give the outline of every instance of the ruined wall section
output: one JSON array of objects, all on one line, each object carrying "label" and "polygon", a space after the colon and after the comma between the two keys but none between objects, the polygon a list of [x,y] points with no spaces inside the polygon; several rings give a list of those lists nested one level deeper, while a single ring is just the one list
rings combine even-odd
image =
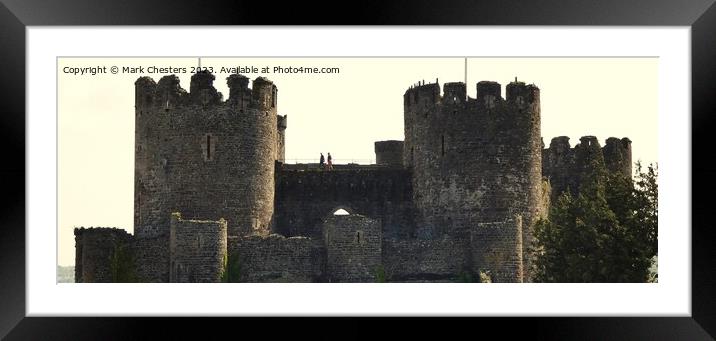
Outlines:
[{"label": "ruined wall section", "polygon": [[286,237],[275,234],[265,236],[255,236],[229,237],[229,260],[235,262],[234,269],[238,269],[238,281],[243,282],[321,282],[325,263],[325,250],[322,244],[306,237]]},{"label": "ruined wall section", "polygon": [[279,173],[276,188],[276,218],[275,233],[287,236],[306,236],[316,239],[322,239],[322,220],[340,208],[346,209],[347,211],[380,220],[382,224],[382,234],[387,237],[410,237],[413,233],[413,219],[412,189],[410,171],[398,168],[384,168],[325,171],[307,170],[284,170]]},{"label": "ruined wall section", "polygon": [[179,212],[171,215],[170,228],[170,282],[179,283],[215,283],[221,281],[227,255],[227,222],[222,219],[218,221],[184,220]]},{"label": "ruined wall section", "polygon": [[573,195],[577,194],[585,176],[598,168],[604,168],[605,172],[617,173],[629,178],[632,176],[631,140],[625,137],[621,139],[611,137],[606,140],[606,144],[602,149],[596,136],[584,136],[580,138],[580,142],[573,148],[570,147],[569,138],[565,136],[552,138],[550,147],[543,150],[543,159],[542,172],[544,177],[550,182],[551,190],[551,200],[555,201],[561,193],[568,191]]},{"label": "ruined wall section", "polygon": [[383,241],[383,264],[386,277],[388,282],[456,282],[460,276],[472,270],[468,267],[470,254],[466,251],[469,246],[469,240],[450,237],[446,235],[440,238],[430,240],[420,239],[391,239]]},{"label": "ruined wall section", "polygon": [[270,81],[260,77],[254,80],[252,88],[248,87],[249,79],[240,75],[231,75],[226,79],[231,93],[225,102],[213,86],[214,76],[206,71],[192,75],[190,94],[182,89],[176,76],[165,76],[156,84],[148,77],[139,78],[136,83],[135,176],[135,229],[138,237],[155,237],[168,234],[170,214],[181,211],[186,219],[227,220],[230,227],[229,235],[250,234],[268,234],[273,213],[274,185],[274,163],[279,154],[278,121],[276,110],[276,88]]},{"label": "ruined wall section", "polygon": [[323,240],[326,246],[326,281],[331,282],[375,282],[378,278],[378,274],[382,261],[382,237],[380,221],[356,214],[349,215],[331,215],[323,221]]},{"label": "ruined wall section", "polygon": [[493,282],[523,282],[525,278],[524,266],[523,243],[523,228],[521,215],[516,217],[501,222],[483,223],[478,224],[476,228],[471,230],[470,240],[472,253],[471,257],[472,273],[478,275],[482,272],[488,273]]},{"label": "ruined wall section", "polygon": [[[480,223],[508,220],[520,214],[527,226],[541,213],[541,153],[539,88],[517,81],[506,86],[506,100],[502,97],[500,84],[485,81],[477,83],[477,99],[467,98],[464,83],[446,83],[441,97],[439,84],[421,84],[407,90],[404,96],[404,111],[405,133],[404,162],[413,172],[413,196],[417,211],[417,222],[420,238],[439,238],[445,234],[465,237]],[[531,230],[523,229],[523,239],[527,244],[531,239]]]},{"label": "ruined wall section", "polygon": [[75,282],[80,283],[106,283],[114,281],[112,271],[112,259],[120,248],[127,252],[131,252],[132,237],[126,230],[115,228],[87,228],[82,227],[74,229],[76,257],[75,260]]}]

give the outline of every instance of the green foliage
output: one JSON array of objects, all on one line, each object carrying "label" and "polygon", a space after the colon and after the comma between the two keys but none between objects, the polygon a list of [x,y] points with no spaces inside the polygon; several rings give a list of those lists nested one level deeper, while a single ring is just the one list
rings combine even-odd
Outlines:
[{"label": "green foliage", "polygon": [[110,269],[112,282],[117,283],[135,283],[140,281],[135,271],[135,264],[132,253],[129,250],[127,245],[116,245],[110,257]]},{"label": "green foliage", "polygon": [[652,259],[656,255],[658,208],[657,203],[658,195],[656,167],[649,166],[647,172],[643,172],[638,162],[634,180],[615,174],[608,174],[600,167],[584,176],[577,198],[563,192],[551,206],[548,218],[539,220],[533,228],[536,240],[534,269],[535,281],[548,282],[647,282]]},{"label": "green foliage", "polygon": [[376,268],[374,276],[377,283],[385,283],[387,280],[386,272],[382,264]]},{"label": "green foliage", "polygon": [[240,282],[241,274],[241,264],[238,255],[231,255],[225,254],[223,260],[224,268],[221,274],[221,282],[228,283],[233,283]]},{"label": "green foliage", "polygon": [[461,271],[458,275],[454,282],[465,283],[492,283],[491,275],[489,270],[480,270],[477,279],[472,272],[468,271]]},{"label": "green foliage", "polygon": [[461,271],[458,275],[457,282],[464,283],[474,283],[475,281],[471,273],[466,271]]}]

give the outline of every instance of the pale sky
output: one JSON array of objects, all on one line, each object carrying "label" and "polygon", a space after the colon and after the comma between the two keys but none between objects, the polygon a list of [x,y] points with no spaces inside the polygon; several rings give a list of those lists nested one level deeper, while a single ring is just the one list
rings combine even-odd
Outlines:
[{"label": "pale sky", "polygon": [[[134,81],[141,76],[150,76],[157,81],[166,74],[149,72],[148,67],[185,67],[188,73],[178,74],[183,88],[189,91],[190,69],[199,62],[193,58],[60,58],[58,62],[58,167],[59,265],[74,265],[74,246],[73,227],[78,226],[120,227],[133,233],[134,115]],[[403,94],[408,87],[420,81],[434,82],[437,77],[439,83],[465,81],[465,58],[202,58],[201,66],[213,68],[216,76],[215,87],[228,98],[227,74],[219,74],[221,67],[254,66],[258,68],[279,66],[306,67],[339,67],[341,73],[325,74],[246,73],[252,79],[264,75],[278,86],[278,113],[289,117],[286,135],[286,157],[288,162],[316,162],[320,152],[330,152],[339,164],[352,161],[362,163],[374,162],[374,142],[380,140],[403,140]],[[482,80],[498,81],[503,87],[516,77],[521,81],[536,84],[541,90],[542,134],[547,147],[552,137],[567,135],[573,147],[583,135],[596,135],[602,145],[608,137],[628,137],[632,140],[633,158],[647,164],[657,162],[658,82],[658,58],[469,58],[467,65],[468,96],[475,97],[475,84]],[[92,66],[120,67],[120,74],[74,75],[62,72],[67,67],[87,67]],[[144,74],[121,73],[122,66],[144,66]]]}]

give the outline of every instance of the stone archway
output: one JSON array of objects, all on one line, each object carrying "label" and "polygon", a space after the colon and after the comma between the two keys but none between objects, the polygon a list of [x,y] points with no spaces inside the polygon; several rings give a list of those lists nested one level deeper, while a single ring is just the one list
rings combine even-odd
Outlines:
[{"label": "stone archway", "polygon": [[330,210],[326,217],[327,218],[331,216],[337,215],[341,216],[342,215],[352,215],[356,214],[355,210],[347,206],[341,205],[339,205]]}]

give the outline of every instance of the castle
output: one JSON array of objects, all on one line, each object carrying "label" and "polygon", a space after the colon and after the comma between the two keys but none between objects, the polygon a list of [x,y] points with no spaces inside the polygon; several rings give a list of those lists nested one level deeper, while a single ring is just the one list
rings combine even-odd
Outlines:
[{"label": "castle", "polygon": [[[603,149],[595,136],[585,136],[572,148],[567,137],[556,137],[545,149],[540,132],[540,91],[537,86],[515,81],[507,85],[504,99],[500,83],[484,81],[477,83],[476,98],[468,97],[465,83],[445,83],[441,92],[439,83],[415,83],[403,96],[405,141],[375,141],[376,165],[336,165],[333,171],[320,170],[316,164],[284,164],[286,116],[277,115],[277,86],[262,76],[253,80],[235,73],[227,78],[229,93],[227,100],[212,86],[216,76],[204,71],[192,75],[189,93],[180,86],[177,76],[165,76],[157,82],[146,76],[135,81],[135,163],[134,236],[118,228],[76,228],[76,282],[110,282],[116,280],[118,251],[130,256],[128,266],[141,282],[221,282],[231,260],[241,282],[446,282],[488,274],[493,282],[529,282],[531,225],[547,212],[550,200],[563,191],[578,190],[582,173],[596,164],[631,177],[631,140],[608,138]],[[347,210],[350,215],[333,215],[339,209]]]}]

